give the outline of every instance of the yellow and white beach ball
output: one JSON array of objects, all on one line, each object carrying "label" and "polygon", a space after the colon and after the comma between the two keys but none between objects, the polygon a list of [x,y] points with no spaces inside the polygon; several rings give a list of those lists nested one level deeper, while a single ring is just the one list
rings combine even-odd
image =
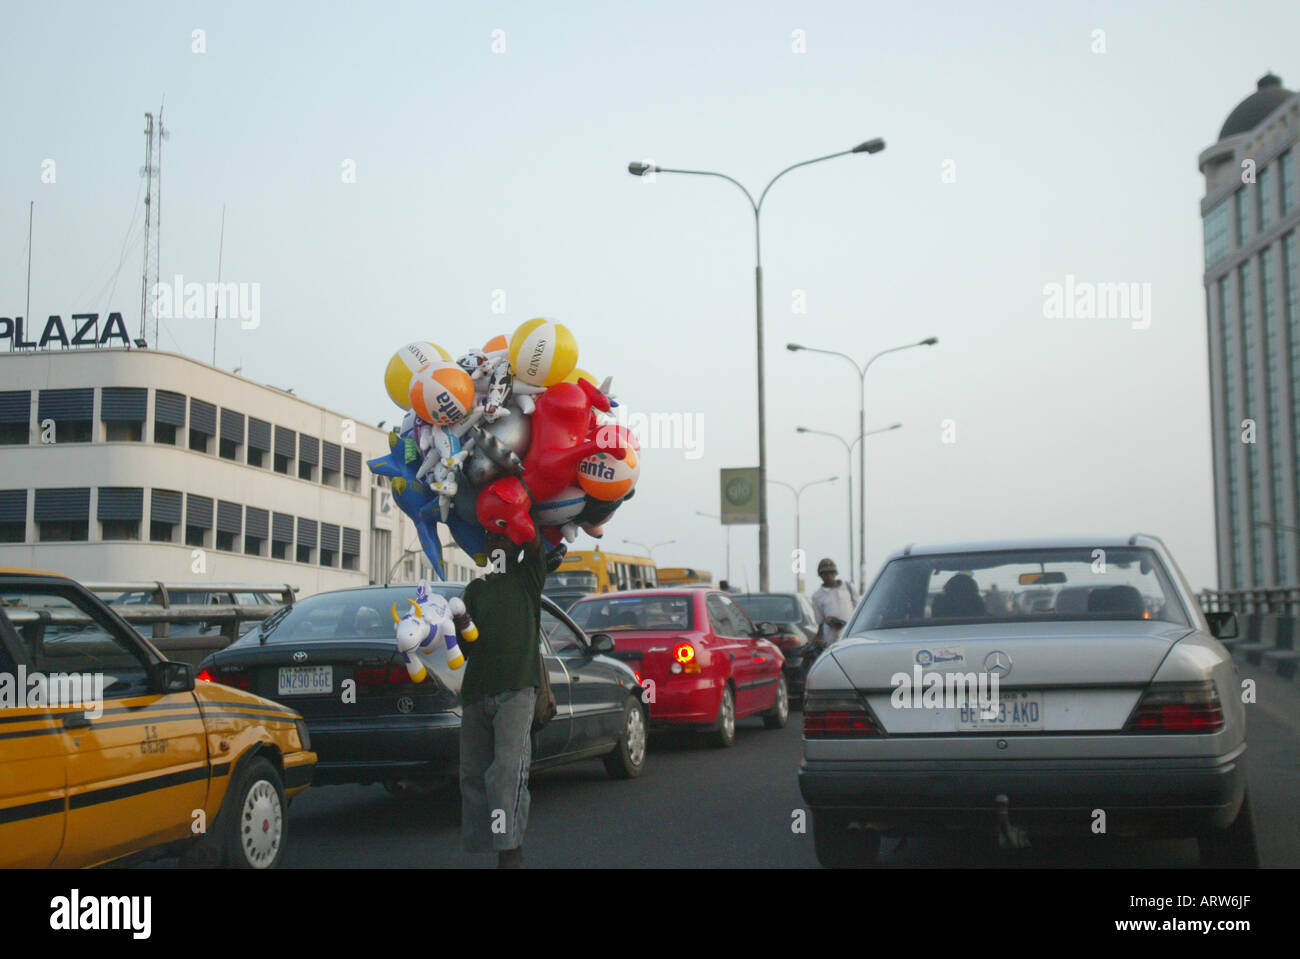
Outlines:
[{"label": "yellow and white beach ball", "polygon": [[625,496],[635,485],[639,476],[639,459],[635,437],[623,427],[609,426],[598,431],[598,439],[601,434],[616,439],[617,444],[626,447],[626,458],[621,461],[603,450],[581,460],[578,465],[577,476],[581,488],[593,497],[603,501],[613,501]]},{"label": "yellow and white beach ball", "polygon": [[437,361],[420,368],[411,378],[409,394],[410,407],[420,418],[429,423],[442,426],[452,426],[461,421],[473,406],[475,394],[473,382],[469,375],[454,362]]},{"label": "yellow and white beach ball", "polygon": [[392,356],[387,365],[384,376],[385,387],[391,399],[402,409],[410,409],[409,393],[412,375],[422,367],[437,360],[450,361],[451,355],[438,345],[427,341],[415,341],[405,345]]},{"label": "yellow and white beach ball", "polygon": [[577,343],[567,326],[537,317],[526,322],[516,329],[511,338],[508,354],[515,377],[524,383],[539,387],[549,387],[561,382],[574,370],[577,360]]}]

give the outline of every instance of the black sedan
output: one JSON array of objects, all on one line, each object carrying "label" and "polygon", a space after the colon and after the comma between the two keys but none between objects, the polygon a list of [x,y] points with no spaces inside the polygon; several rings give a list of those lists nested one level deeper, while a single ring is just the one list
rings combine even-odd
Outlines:
[{"label": "black sedan", "polygon": [[[464,669],[450,670],[442,654],[428,658],[436,664],[422,683],[413,683],[396,647],[391,608],[406,612],[417,594],[414,586],[360,588],[317,594],[272,615],[254,631],[202,661],[199,677],[249,691],[291,706],[305,718],[318,759],[313,784],[381,783],[394,794],[413,784],[435,786],[455,780],[458,768],[461,704],[459,695]],[[639,679],[630,667],[611,657],[613,638],[601,633],[589,638],[551,600],[542,597],[540,645],[559,712],[533,739],[533,770],[601,756],[611,777],[630,778],[639,775],[645,763],[647,718]],[[465,583],[436,583],[432,590],[450,598],[462,594]]]},{"label": "black sedan", "polygon": [[812,641],[818,630],[812,608],[808,600],[798,593],[745,593],[735,595],[733,600],[756,622],[771,622],[779,626],[779,635],[771,637],[786,658],[784,670],[789,696],[792,702],[802,702],[806,672],[805,657],[810,657],[815,650]]}]

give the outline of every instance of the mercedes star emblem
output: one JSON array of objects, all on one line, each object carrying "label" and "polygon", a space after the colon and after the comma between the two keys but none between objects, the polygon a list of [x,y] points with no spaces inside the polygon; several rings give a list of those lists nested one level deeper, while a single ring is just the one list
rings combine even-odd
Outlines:
[{"label": "mercedes star emblem", "polygon": [[1006,653],[997,649],[989,653],[984,660],[984,670],[990,674],[1000,677],[1005,677],[1012,671],[1013,659]]}]

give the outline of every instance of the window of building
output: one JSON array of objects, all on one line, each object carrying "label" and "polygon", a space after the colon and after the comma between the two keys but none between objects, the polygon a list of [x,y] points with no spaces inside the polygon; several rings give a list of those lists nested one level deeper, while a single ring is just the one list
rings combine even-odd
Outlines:
[{"label": "window of building", "polygon": [[[1282,258],[1281,263],[1284,291],[1283,299],[1284,323],[1288,333],[1289,349],[1289,375],[1292,386],[1292,424],[1300,423],[1300,380],[1300,265],[1297,261],[1296,231],[1292,231],[1282,238]],[[1300,435],[1293,439],[1294,476],[1300,476]],[[1300,498],[1300,484],[1293,483],[1293,493]],[[1300,512],[1300,500],[1294,506]]]},{"label": "window of building", "polygon": [[1240,443],[1236,441],[1239,436],[1238,406],[1236,397],[1238,356],[1236,352],[1232,297],[1227,290],[1229,276],[1219,277],[1217,285],[1217,300],[1220,322],[1220,349],[1223,367],[1224,403],[1224,425],[1226,444],[1226,468],[1228,511],[1225,521],[1229,532],[1228,568],[1225,572],[1228,588],[1238,588],[1240,584],[1240,524],[1238,520],[1238,470]]},{"label": "window of building", "polygon": [[341,446],[324,440],[322,444],[321,481],[323,485],[339,487],[342,467],[341,460]]},{"label": "window of building", "polygon": [[271,423],[249,416],[248,425],[247,464],[261,469],[270,463],[271,439]]},{"label": "window of building", "polygon": [[38,532],[38,540],[42,542],[77,541],[87,541],[89,537],[89,510],[90,488],[85,488],[36,489],[34,507],[34,519]]},{"label": "window of building", "polygon": [[359,570],[360,537],[360,531],[354,528],[343,527],[341,547],[342,553],[342,568],[349,570]]},{"label": "window of building", "polygon": [[98,491],[97,516],[101,524],[101,539],[106,540],[139,540],[141,536],[141,524],[143,516],[143,488],[100,487]]},{"label": "window of building", "polygon": [[25,389],[20,391],[0,391],[0,445],[25,445],[29,442],[30,430],[30,415],[31,393]]},{"label": "window of building", "polygon": [[1237,190],[1234,195],[1235,209],[1235,215],[1236,247],[1239,249],[1244,246],[1247,233],[1247,221],[1248,209],[1246,191],[1244,186]]},{"label": "window of building", "polygon": [[319,565],[329,567],[336,567],[340,544],[340,528],[337,524],[320,523],[320,554]]},{"label": "window of building", "polygon": [[90,388],[72,389],[40,390],[38,406],[38,423],[44,432],[47,421],[52,421],[55,443],[89,443],[92,439],[94,390]]},{"label": "window of building", "polygon": [[319,440],[304,434],[299,434],[298,441],[298,475],[301,480],[316,481],[316,472],[319,465],[320,451]]},{"label": "window of building", "polygon": [[1286,217],[1296,206],[1295,186],[1295,177],[1293,156],[1294,150],[1289,150],[1279,158],[1280,181],[1280,214]]},{"label": "window of building", "polygon": [[244,551],[245,555],[266,556],[266,544],[269,534],[269,511],[248,505],[245,510]]},{"label": "window of building", "polygon": [[189,449],[200,452],[211,453],[213,440],[216,436],[217,411],[215,405],[191,397],[189,407],[190,420],[189,437]]},{"label": "window of building", "polygon": [[26,541],[26,522],[28,493],[26,489],[15,489],[11,490],[0,490],[0,543],[22,543]]},{"label": "window of building", "polygon": [[1259,172],[1256,186],[1257,202],[1257,221],[1261,232],[1267,229],[1271,222],[1271,198],[1272,182],[1271,167],[1264,167]]},{"label": "window of building", "polygon": [[299,517],[297,521],[297,538],[296,559],[298,563],[311,564],[315,561],[316,550],[318,545],[318,526],[316,522]]},{"label": "window of building", "polygon": [[150,493],[150,540],[154,542],[175,543],[177,532],[181,525],[182,509],[182,494],[178,491],[159,489],[152,489]]},{"label": "window of building", "polygon": [[220,457],[238,462],[243,461],[243,450],[245,435],[245,418],[243,414],[223,407],[220,414],[220,435],[218,451]]},{"label": "window of building", "polygon": [[217,507],[216,540],[216,548],[221,551],[234,552],[238,550],[242,534],[243,507],[239,504],[225,501],[218,501]]},{"label": "window of building", "polygon": [[271,527],[271,554],[272,558],[284,560],[289,559],[293,547],[294,533],[294,518],[289,514],[273,513]]},{"label": "window of building", "polygon": [[361,452],[354,449],[344,449],[343,454],[343,485],[345,490],[352,492],[360,492],[361,486]]},{"label": "window of building", "polygon": [[1228,202],[1225,198],[1207,213],[1203,223],[1204,235],[1204,254],[1207,267],[1225,257],[1229,253]]},{"label": "window of building", "polygon": [[186,397],[181,394],[157,389],[155,396],[154,442],[171,445],[177,445],[186,423]]},{"label": "window of building", "polygon": [[206,548],[211,545],[211,534],[214,523],[214,515],[213,500],[208,497],[186,494],[186,544],[195,547]]},{"label": "window of building", "polygon": [[274,429],[274,458],[273,467],[276,472],[291,476],[294,472],[295,454],[297,442],[297,437],[294,431],[276,425]]},{"label": "window of building", "polygon": [[143,440],[146,416],[147,390],[143,388],[128,388],[106,387],[101,390],[101,403],[100,418],[104,428],[104,439],[109,442],[138,442]]}]

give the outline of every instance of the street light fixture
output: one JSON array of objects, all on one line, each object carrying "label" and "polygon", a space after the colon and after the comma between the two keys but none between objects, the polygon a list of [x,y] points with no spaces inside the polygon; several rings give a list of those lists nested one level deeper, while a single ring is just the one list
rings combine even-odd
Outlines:
[{"label": "street light fixture", "polygon": [[759,513],[759,556],[760,590],[767,591],[770,585],[769,566],[769,540],[766,486],[767,474],[763,318],[763,291],[761,257],[761,214],[763,202],[773,185],[786,174],[801,167],[848,155],[878,153],[886,147],[882,138],[873,138],[850,149],[796,163],[782,170],[767,183],[756,202],[748,189],[736,179],[720,172],[661,167],[657,165],[634,161],[628,164],[628,173],[640,177],[650,173],[672,173],[713,177],[726,180],[740,189],[748,200],[754,215],[755,235],[756,346],[757,350],[757,394],[759,461],[758,507]]},{"label": "street light fixture", "polygon": [[[804,351],[840,357],[848,361],[859,374],[860,404],[859,437],[865,437],[865,378],[867,372],[876,359],[887,354],[922,346],[935,346],[938,342],[938,337],[930,336],[921,341],[883,350],[869,358],[865,364],[861,366],[850,356],[844,353],[788,343],[786,348],[792,352]],[[865,555],[865,442],[859,448],[859,589],[865,585],[866,572]]]},{"label": "street light fixture", "polygon": [[[796,550],[801,550],[800,513],[800,498],[803,491],[811,486],[837,481],[837,475],[827,478],[808,482],[797,488],[790,484],[776,480],[768,480],[769,483],[785,487],[793,492],[795,496],[795,544]],[[801,594],[804,592],[804,583],[803,572],[798,572],[796,583],[796,591]]]},{"label": "street light fixture", "polygon": [[[837,440],[845,447],[848,482],[846,488],[848,507],[848,550],[847,567],[851,569],[853,562],[853,508],[852,485],[852,447],[857,445],[863,437],[855,437],[851,442],[836,433],[799,426],[795,432],[807,434],[826,436]],[[869,436],[896,430],[902,427],[903,423],[895,423],[889,426],[865,432],[865,436]]]},{"label": "street light fixture", "polygon": [[[726,581],[730,586],[731,576],[730,570],[731,550],[731,538],[730,533],[732,524],[724,524],[726,532]],[[721,523],[721,517],[716,514],[712,514],[700,511],[695,512],[699,516],[717,520]]]},{"label": "street light fixture", "polygon": [[649,556],[653,561],[653,550],[665,545],[675,544],[675,539],[661,542],[651,546],[638,542],[625,539],[623,542],[629,545],[638,546],[646,550]]}]

